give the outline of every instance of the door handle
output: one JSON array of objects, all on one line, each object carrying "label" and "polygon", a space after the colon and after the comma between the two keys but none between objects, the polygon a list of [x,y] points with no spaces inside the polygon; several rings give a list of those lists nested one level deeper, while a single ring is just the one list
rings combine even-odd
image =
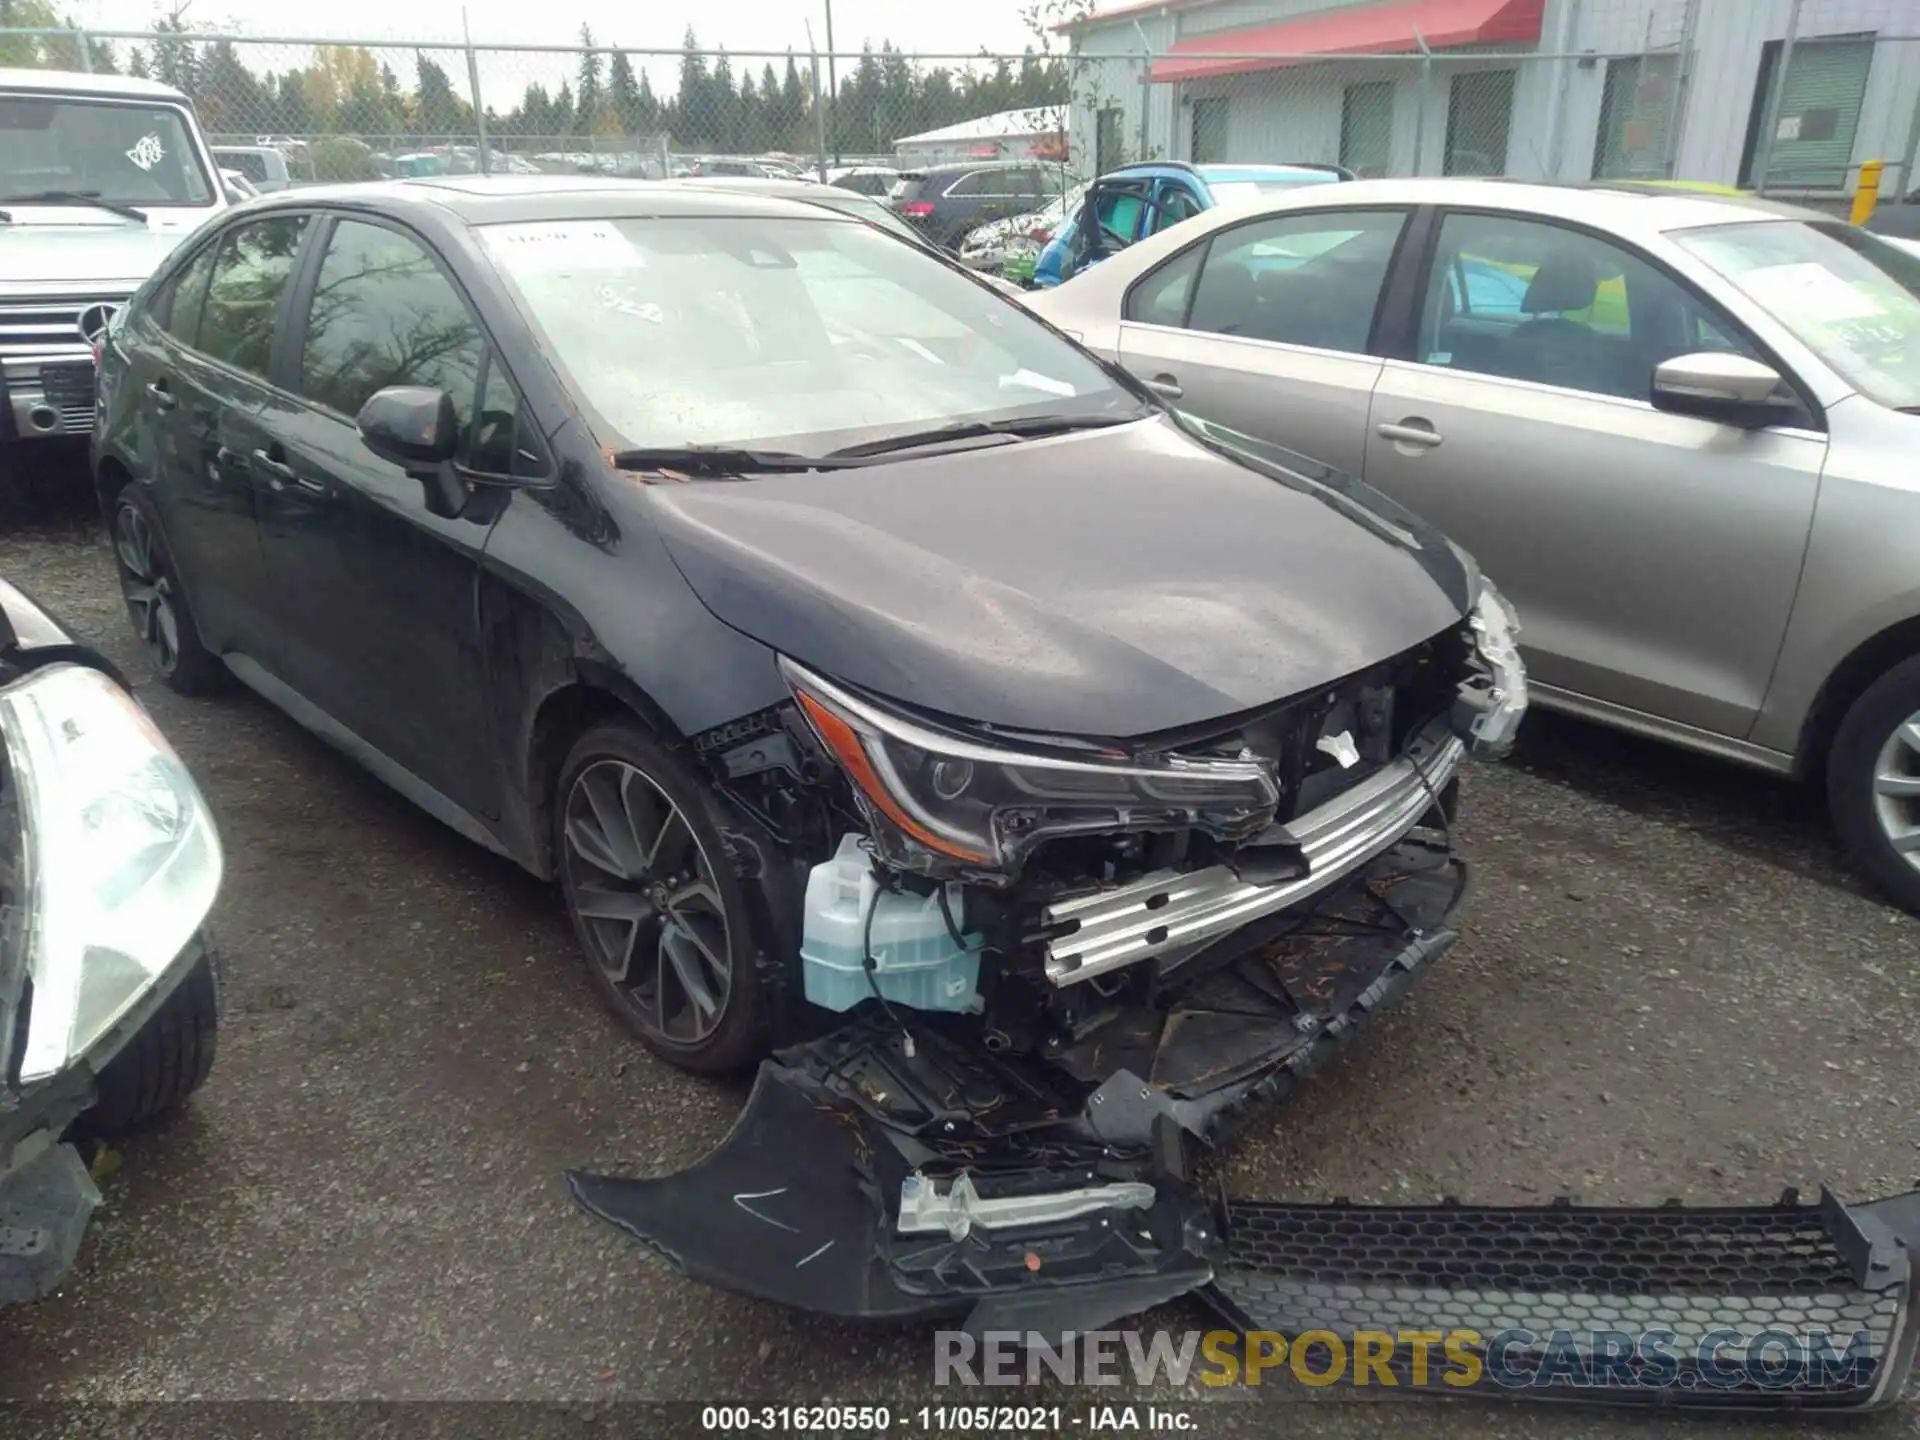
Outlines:
[{"label": "door handle", "polygon": [[1170,374],[1163,373],[1144,380],[1145,385],[1156,394],[1168,399],[1178,399],[1183,397],[1184,391],[1177,378]]},{"label": "door handle", "polygon": [[251,460],[256,469],[268,476],[270,485],[277,490],[283,488],[285,484],[297,482],[297,475],[291,466],[272,457],[266,449],[255,449],[251,455]]},{"label": "door handle", "polygon": [[1426,421],[1411,420],[1405,423],[1382,423],[1377,428],[1377,434],[1381,437],[1399,444],[1411,445],[1424,448],[1432,448],[1442,444],[1443,437]]},{"label": "door handle", "polygon": [[145,386],[146,393],[161,410],[170,410],[176,407],[178,403],[164,380],[156,379]]}]

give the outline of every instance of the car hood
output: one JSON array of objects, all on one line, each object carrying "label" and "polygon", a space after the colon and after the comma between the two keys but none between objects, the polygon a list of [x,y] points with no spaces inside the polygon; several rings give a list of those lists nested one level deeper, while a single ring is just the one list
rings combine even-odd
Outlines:
[{"label": "car hood", "polygon": [[1446,629],[1465,613],[1473,581],[1466,557],[1392,503],[1301,457],[1205,426],[1198,441],[1169,418],[838,472],[650,488],[666,546],[701,601],[724,622],[813,669],[947,717],[1057,734],[1126,737],[1192,724],[1300,693],[1394,655]]},{"label": "car hood", "polygon": [[0,225],[0,285],[24,284],[67,286],[118,283],[137,285],[213,211],[193,211],[190,218],[153,218],[144,226],[102,212],[38,207],[13,207],[16,223]]}]

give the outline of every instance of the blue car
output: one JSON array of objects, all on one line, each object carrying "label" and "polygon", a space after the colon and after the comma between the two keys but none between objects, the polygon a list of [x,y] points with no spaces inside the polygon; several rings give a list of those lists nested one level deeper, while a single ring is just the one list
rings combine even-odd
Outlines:
[{"label": "blue car", "polygon": [[1037,261],[1032,282],[1035,288],[1048,288],[1125,247],[1215,206],[1272,195],[1304,185],[1354,179],[1353,173],[1341,166],[1317,163],[1192,165],[1182,162],[1155,161],[1126,165],[1103,176],[1089,189],[1077,213],[1059,227]]}]

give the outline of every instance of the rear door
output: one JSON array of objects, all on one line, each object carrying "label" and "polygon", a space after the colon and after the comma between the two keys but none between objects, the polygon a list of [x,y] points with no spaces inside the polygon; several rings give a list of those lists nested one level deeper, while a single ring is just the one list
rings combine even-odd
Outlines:
[{"label": "rear door", "polygon": [[162,336],[135,371],[142,426],[151,437],[155,479],[154,498],[204,643],[216,653],[255,649],[265,641],[265,573],[255,530],[252,471],[267,442],[259,423],[293,272],[312,218],[299,213],[274,215],[232,226],[207,241],[172,281]]},{"label": "rear door", "polygon": [[1358,475],[1364,463],[1370,396],[1382,362],[1368,351],[1388,271],[1410,213],[1404,207],[1345,211],[1294,211],[1235,224],[1170,258],[1135,282],[1125,298],[1119,337],[1120,362],[1162,396],[1207,418],[1279,444]]},{"label": "rear door", "polygon": [[1149,177],[1126,177],[1096,182],[1087,192],[1069,237],[1062,278],[1068,277],[1115,254],[1138,241],[1150,219],[1155,182]]},{"label": "rear door", "polygon": [[1730,350],[1774,363],[1720,308],[1648,257],[1602,236],[1515,213],[1452,212],[1441,216],[1423,300],[1404,355],[1387,361],[1373,395],[1364,477],[1467,547],[1518,608],[1529,666],[1541,685],[1726,736],[1744,737],[1759,710],[1792,606],[1827,444],[1811,412],[1794,422],[1754,432],[1653,409],[1648,398],[1655,365],[1693,350]]},{"label": "rear door", "polygon": [[[383,757],[472,815],[499,814],[476,616],[478,562],[505,492],[482,487],[461,519],[430,514],[421,482],[371,453],[360,440],[354,417],[373,392],[390,385],[424,386],[449,392],[466,424],[462,460],[472,469],[505,474],[516,466],[515,450],[538,439],[514,434],[520,402],[462,291],[426,243],[409,231],[357,216],[333,219],[295,297],[296,324],[279,395],[265,413],[273,459],[260,492],[262,545],[274,586],[274,610],[289,644],[276,658],[279,679]],[[435,800],[401,779],[417,800],[448,819]]]}]

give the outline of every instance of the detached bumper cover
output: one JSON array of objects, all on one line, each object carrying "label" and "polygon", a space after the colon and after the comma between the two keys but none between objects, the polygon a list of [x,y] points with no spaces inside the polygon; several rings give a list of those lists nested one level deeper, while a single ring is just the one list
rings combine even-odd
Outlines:
[{"label": "detached bumper cover", "polygon": [[[1442,1393],[1509,1393],[1546,1398],[1736,1407],[1876,1408],[1898,1399],[1914,1355],[1912,1245],[1920,1242],[1920,1193],[1852,1207],[1831,1196],[1752,1207],[1384,1207],[1218,1202],[1185,1176],[1177,1152],[1158,1142],[1142,1152],[1005,1138],[996,1161],[966,1171],[982,1194],[1008,1196],[1078,1195],[1106,1185],[1119,1197],[1147,1176],[1156,1195],[1039,1223],[975,1224],[963,1235],[901,1231],[901,1193],[910,1176],[950,1167],[938,1147],[889,1132],[797,1070],[769,1062],[727,1142],[692,1170],[653,1181],[570,1174],[569,1188],[580,1205],[667,1257],[691,1278],[836,1318],[961,1319],[967,1332],[1089,1332],[1182,1294],[1196,1293],[1243,1333],[1307,1347],[1306,1368],[1325,1375],[1336,1344],[1344,1355],[1371,1341],[1398,1384]],[[1433,1369],[1413,1354],[1422,1336],[1431,1347]],[[1456,1363],[1441,1379],[1442,1346]]]}]

